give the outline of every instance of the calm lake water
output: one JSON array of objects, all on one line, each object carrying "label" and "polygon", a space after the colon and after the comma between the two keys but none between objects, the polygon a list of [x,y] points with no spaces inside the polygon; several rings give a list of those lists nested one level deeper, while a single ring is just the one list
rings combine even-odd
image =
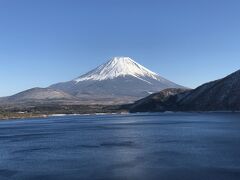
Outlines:
[{"label": "calm lake water", "polygon": [[105,180],[124,179],[149,180],[153,179],[160,180],[240,180],[240,113],[184,113],[162,114],[158,114],[107,115],[95,116],[76,116],[54,117],[46,119],[34,119],[20,120],[0,121],[0,180],[6,180],[10,179],[23,180],[33,179],[40,180],[61,180],[82,179],[91,180],[100,179]]}]

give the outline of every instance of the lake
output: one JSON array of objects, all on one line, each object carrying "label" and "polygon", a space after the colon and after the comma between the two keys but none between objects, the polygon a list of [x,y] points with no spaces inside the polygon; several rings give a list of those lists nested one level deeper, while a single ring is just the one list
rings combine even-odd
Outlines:
[{"label": "lake", "polygon": [[159,113],[149,114],[114,115],[101,115],[50,117],[45,119],[6,120],[0,121],[0,180],[14,179],[19,180],[47,180],[51,179],[64,180],[79,179],[88,180],[121,180],[130,180],[134,179],[139,180],[220,180],[240,180],[240,113]]}]

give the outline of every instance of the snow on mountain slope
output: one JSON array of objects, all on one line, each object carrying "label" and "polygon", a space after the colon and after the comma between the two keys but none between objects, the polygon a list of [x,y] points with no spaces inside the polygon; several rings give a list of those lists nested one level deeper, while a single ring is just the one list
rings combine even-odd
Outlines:
[{"label": "snow on mountain slope", "polygon": [[166,80],[159,76],[155,73],[151,71],[139,64],[135,62],[135,61],[128,57],[115,57],[109,61],[86,74],[83,75],[76,79],[75,80],[77,83],[82,81],[93,80],[100,81],[109,79],[113,79],[119,77],[132,76],[144,81],[149,82],[143,79],[144,78],[150,78],[161,81]]}]

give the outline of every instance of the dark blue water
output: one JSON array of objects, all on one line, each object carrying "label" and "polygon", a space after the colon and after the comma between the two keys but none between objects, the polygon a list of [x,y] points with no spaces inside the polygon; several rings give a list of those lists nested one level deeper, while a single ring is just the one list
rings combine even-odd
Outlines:
[{"label": "dark blue water", "polygon": [[177,113],[175,114],[153,114],[131,115],[83,116],[52,117],[47,119],[34,119],[22,120],[0,121],[0,180],[10,179],[23,180],[34,179],[39,180],[58,179],[56,180],[87,179],[91,180],[98,179],[106,180],[111,179],[134,179],[139,180],[144,179],[149,180],[153,179],[160,180],[234,180],[240,180],[240,113],[211,113],[205,114]]}]

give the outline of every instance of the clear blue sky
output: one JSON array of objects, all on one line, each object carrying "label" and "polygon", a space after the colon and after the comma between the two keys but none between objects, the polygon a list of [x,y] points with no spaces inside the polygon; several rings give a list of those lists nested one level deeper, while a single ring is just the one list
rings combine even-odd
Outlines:
[{"label": "clear blue sky", "polygon": [[84,73],[114,56],[130,56],[142,65],[179,84],[190,87],[195,87],[201,84],[224,76],[240,68],[240,0],[234,0],[34,0],[0,0],[0,96],[6,96],[33,87],[45,87],[53,83],[70,80]]}]

